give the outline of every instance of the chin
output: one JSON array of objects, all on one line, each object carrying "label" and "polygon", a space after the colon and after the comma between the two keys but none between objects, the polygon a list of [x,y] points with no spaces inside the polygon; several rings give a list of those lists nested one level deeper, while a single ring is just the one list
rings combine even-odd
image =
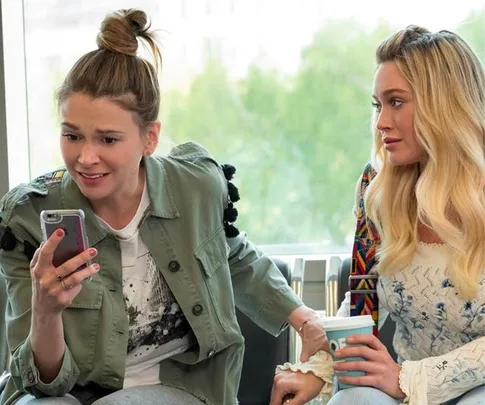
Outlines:
[{"label": "chin", "polygon": [[107,197],[108,193],[106,193],[106,190],[96,190],[88,189],[81,187],[80,186],[80,190],[84,197],[91,201],[101,200]]},{"label": "chin", "polygon": [[412,165],[419,162],[419,159],[411,159],[408,157],[406,157],[394,156],[390,154],[388,158],[389,163],[394,166],[403,166]]}]

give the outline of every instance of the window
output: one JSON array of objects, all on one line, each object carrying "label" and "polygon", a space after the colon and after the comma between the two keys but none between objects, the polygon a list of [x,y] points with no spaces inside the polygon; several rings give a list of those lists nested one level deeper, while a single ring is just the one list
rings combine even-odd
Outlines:
[{"label": "window", "polygon": [[[258,245],[276,245],[279,251],[349,252],[354,225],[351,214],[355,183],[370,154],[370,97],[374,65],[374,52],[378,43],[393,31],[411,23],[423,25],[433,30],[444,28],[461,32],[485,62],[485,5],[483,0],[463,0],[446,4],[439,0],[427,1],[411,0],[401,4],[379,0],[365,2],[314,0],[264,0],[174,1],[139,0],[136,4],[152,17],[154,27],[160,28],[164,66],[162,75],[163,99],[161,114],[164,130],[158,153],[167,153],[173,144],[195,139],[205,145],[221,163],[231,163],[237,167],[236,181],[242,197],[237,206],[240,213],[238,224]],[[2,0],[5,39],[13,57],[6,57],[7,84],[21,90],[20,95],[11,90],[6,97],[21,98],[14,129],[9,130],[9,148],[28,157],[28,165],[23,165],[19,173],[24,181],[63,164],[58,149],[58,123],[53,94],[68,70],[80,55],[95,48],[95,38],[100,22],[107,12],[132,5],[133,1],[111,0],[88,1],[40,0]],[[15,39],[5,29],[21,19]],[[10,161],[13,173],[17,161]],[[213,11],[207,14],[206,5]]]}]

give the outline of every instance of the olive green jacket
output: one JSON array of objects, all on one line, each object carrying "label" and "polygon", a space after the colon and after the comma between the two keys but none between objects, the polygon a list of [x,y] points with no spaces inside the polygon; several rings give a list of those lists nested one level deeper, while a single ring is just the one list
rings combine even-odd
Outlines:
[{"label": "olive green jacket", "polygon": [[[63,169],[14,188],[0,202],[0,236],[3,240],[0,256],[0,267],[7,284],[8,298],[7,313],[7,340],[12,353],[11,376],[1,399],[1,404],[11,404],[23,391],[37,396],[61,396],[69,392],[75,384],[83,386],[92,381],[106,388],[121,389],[123,385],[128,336],[128,321],[123,295],[120,246],[116,238],[101,228],[89,204],[67,172]],[[159,375],[162,384],[183,389],[209,404],[226,405],[236,404],[244,347],[244,341],[235,316],[235,305],[265,330],[276,335],[286,326],[286,317],[302,303],[293,293],[273,263],[253,246],[242,232],[235,238],[226,238],[223,223],[223,213],[228,203],[228,186],[221,168],[199,144],[187,143],[174,148],[168,156],[144,158],[143,163],[146,167],[150,207],[140,226],[140,235],[182,309],[197,339],[196,348],[161,362]],[[32,294],[29,259],[42,240],[39,215],[44,209],[84,209],[89,242],[99,251],[96,261],[102,268],[63,312],[63,319],[66,347],[62,367],[56,379],[48,384],[41,382],[30,345],[31,302]]]}]

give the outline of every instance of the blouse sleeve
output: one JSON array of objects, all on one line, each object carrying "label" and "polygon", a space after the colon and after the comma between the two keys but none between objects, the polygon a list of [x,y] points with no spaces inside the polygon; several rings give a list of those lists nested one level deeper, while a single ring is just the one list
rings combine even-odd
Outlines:
[{"label": "blouse sleeve", "polygon": [[454,350],[444,355],[426,358],[419,361],[404,361],[400,375],[400,387],[407,397],[405,401],[411,405],[432,405],[444,403],[484,384],[485,380],[485,337],[481,337]]}]

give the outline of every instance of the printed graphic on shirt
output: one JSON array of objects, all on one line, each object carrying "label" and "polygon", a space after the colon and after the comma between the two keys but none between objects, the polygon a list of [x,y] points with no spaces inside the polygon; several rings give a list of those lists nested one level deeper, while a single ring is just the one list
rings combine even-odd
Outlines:
[{"label": "printed graphic on shirt", "polygon": [[127,351],[125,376],[123,384],[124,388],[135,386],[151,385],[160,383],[159,376],[160,362],[175,355],[189,350],[196,342],[195,337],[185,317],[148,250],[139,233],[139,229],[143,216],[147,212],[150,202],[146,182],[140,204],[135,215],[129,224],[122,229],[114,229],[101,218],[97,217],[100,225],[118,238],[120,245],[123,280],[123,290],[129,325],[129,335]]},{"label": "printed graphic on shirt", "polygon": [[[143,249],[135,261],[134,266],[142,265],[146,270],[142,272],[124,266],[124,289],[125,299],[129,320],[129,330],[128,353],[142,346],[147,346],[146,351],[157,348],[171,341],[182,338],[191,330],[185,317],[149,252]],[[137,349],[137,356],[143,354]]]}]

